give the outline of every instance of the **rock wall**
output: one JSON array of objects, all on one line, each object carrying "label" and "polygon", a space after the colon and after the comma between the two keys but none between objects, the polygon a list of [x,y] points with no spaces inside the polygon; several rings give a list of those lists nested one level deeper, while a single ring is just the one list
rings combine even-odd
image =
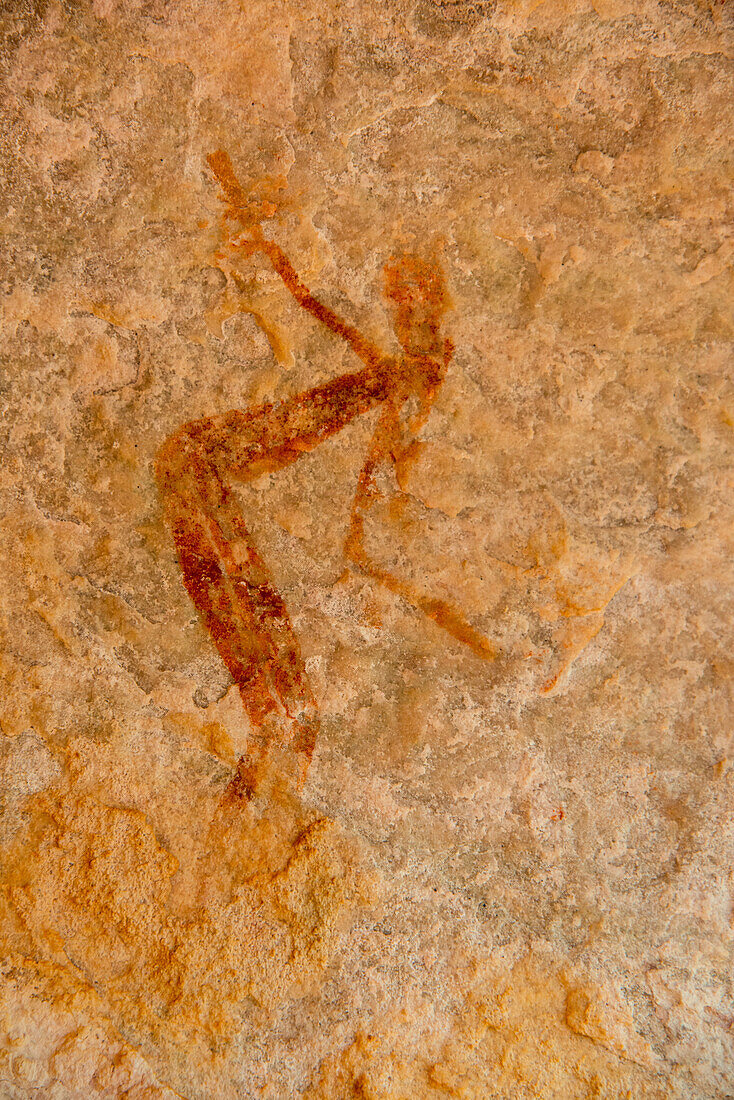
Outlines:
[{"label": "rock wall", "polygon": [[299,0],[13,0],[2,7],[2,460],[0,899],[0,1095],[9,1099],[436,1100],[726,1100],[734,1094],[732,600],[733,17],[724,0]]}]

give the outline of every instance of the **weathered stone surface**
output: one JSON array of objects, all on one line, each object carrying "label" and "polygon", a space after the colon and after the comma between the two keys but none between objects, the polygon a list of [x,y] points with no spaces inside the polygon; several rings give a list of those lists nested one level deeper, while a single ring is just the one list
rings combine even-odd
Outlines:
[{"label": "weathered stone surface", "polygon": [[[734,1094],[732,619],[733,11],[721,0],[480,0],[323,3],[252,0],[17,0],[3,6],[2,511],[2,887],[0,891],[0,1096],[20,1100],[288,1097],[724,1100]],[[182,426],[240,409],[251,414],[188,430]],[[312,389],[363,369],[355,388]]]}]

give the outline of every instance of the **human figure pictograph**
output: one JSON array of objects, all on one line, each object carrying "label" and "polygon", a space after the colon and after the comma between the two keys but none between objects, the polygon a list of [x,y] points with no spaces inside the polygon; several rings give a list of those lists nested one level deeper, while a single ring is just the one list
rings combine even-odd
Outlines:
[{"label": "human figure pictograph", "polygon": [[225,152],[219,151],[206,158],[227,202],[229,219],[237,220],[248,235],[237,243],[245,255],[266,257],[298,305],[347,343],[363,367],[278,403],[231,411],[185,424],[162,445],[157,458],[157,476],[186,589],[237,686],[254,731],[251,750],[240,762],[234,782],[238,792],[247,797],[256,789],[259,768],[274,737],[283,742],[294,763],[298,783],[305,777],[319,727],[318,710],[288,612],[247,529],[229,481],[245,482],[293,463],[361,415],[378,406],[382,408],[358,479],[344,551],[351,565],[415,606],[482,658],[496,657],[494,645],[471,625],[459,610],[443,600],[431,598],[374,563],[365,550],[364,521],[377,491],[375,479],[380,466],[395,467],[428,414],[451,361],[454,345],[439,331],[449,300],[441,268],[412,255],[391,259],[384,268],[386,297],[394,309],[395,331],[403,353],[388,355],[309,291],[281,247],[262,233],[262,208],[249,201]]}]

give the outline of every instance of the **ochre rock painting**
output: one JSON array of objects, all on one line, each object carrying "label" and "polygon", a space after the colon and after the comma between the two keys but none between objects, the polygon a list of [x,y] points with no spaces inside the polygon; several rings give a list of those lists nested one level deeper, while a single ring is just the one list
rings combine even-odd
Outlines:
[{"label": "ochre rock painting", "polygon": [[[235,785],[240,794],[252,791],[273,738],[287,746],[298,781],[305,777],[319,727],[318,709],[285,602],[250,534],[230,483],[245,483],[289,465],[378,405],[381,410],[357,481],[344,546],[344,561],[421,611],[482,659],[493,660],[501,655],[497,643],[475,626],[460,607],[393,573],[370,557],[364,541],[365,516],[381,496],[376,476],[382,467],[391,470],[395,497],[404,496],[422,446],[416,437],[426,420],[452,360],[454,347],[440,329],[450,301],[440,263],[407,253],[389,260],[384,269],[384,294],[391,307],[401,354],[391,356],[321,301],[304,284],[284,250],[262,231],[262,219],[275,213],[278,206],[250,198],[236,177],[229,155],[221,149],[206,158],[227,202],[225,229],[233,221],[246,231],[232,242],[236,254],[265,257],[297,304],[347,344],[364,367],[272,405],[228,411],[183,425],[165,442],[157,458],[157,475],[186,588],[237,687],[254,731],[249,752],[240,759]],[[565,547],[550,572],[542,562],[523,570],[499,563],[509,574],[509,588],[520,589],[540,617],[557,621],[552,661],[540,690],[552,691],[574,658],[603,626],[603,608],[630,577],[628,568],[592,559],[592,601],[576,566],[569,584],[559,567]],[[541,663],[543,655],[529,643],[522,655],[525,661]],[[232,280],[244,289],[242,277],[234,270]],[[598,573],[607,571],[600,587]]]},{"label": "ochre rock painting", "polygon": [[730,1100],[734,1095],[733,901],[734,395],[733,257],[734,3],[703,0],[13,0],[2,5],[2,246],[0,274],[0,1100]]},{"label": "ochre rock painting", "polygon": [[[261,207],[248,201],[226,152],[220,150],[207,158],[227,198],[230,213],[249,233],[236,243],[245,254],[266,256],[296,302],[347,343],[365,367],[276,404],[229,412],[183,425],[163,446],[157,459],[157,471],[185,585],[237,686],[255,730],[262,731],[269,714],[285,714],[289,743],[304,775],[312,754],[318,727],[318,711],[283,598],[274,587],[267,568],[249,534],[227,479],[246,481],[289,465],[377,405],[382,409],[360,473],[344,549],[347,561],[420,609],[482,658],[496,657],[496,648],[452,604],[425,595],[371,561],[363,544],[364,515],[377,491],[374,475],[380,464],[407,465],[414,433],[427,416],[453,355],[452,342],[441,334],[441,320],[449,305],[440,267],[410,254],[390,261],[385,268],[385,294],[394,307],[396,331],[403,354],[388,355],[314,296],[300,279],[283,249],[264,235],[257,219]],[[255,783],[256,757],[240,760],[237,784],[245,792]],[[408,420],[400,414],[411,404],[415,406]]]}]

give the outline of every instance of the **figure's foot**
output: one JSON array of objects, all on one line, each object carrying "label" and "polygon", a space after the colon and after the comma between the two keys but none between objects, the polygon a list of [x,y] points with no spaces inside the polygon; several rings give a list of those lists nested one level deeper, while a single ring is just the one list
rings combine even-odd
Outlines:
[{"label": "figure's foot", "polygon": [[243,755],[238,762],[235,773],[225,791],[224,800],[244,802],[250,801],[256,795],[259,784],[258,768],[254,761],[247,755]]},{"label": "figure's foot", "polygon": [[234,774],[226,790],[226,797],[232,800],[249,801],[263,793],[271,781],[276,780],[296,791],[303,787],[311,760],[320,726],[319,715],[315,711],[301,714],[296,719],[272,712],[264,720],[258,733],[252,740],[247,751],[240,759]]},{"label": "figure's foot", "polygon": [[296,783],[298,790],[303,786],[313,754],[320,726],[320,721],[317,712],[312,714],[302,715],[295,724],[291,742],[291,746],[297,767]]}]

